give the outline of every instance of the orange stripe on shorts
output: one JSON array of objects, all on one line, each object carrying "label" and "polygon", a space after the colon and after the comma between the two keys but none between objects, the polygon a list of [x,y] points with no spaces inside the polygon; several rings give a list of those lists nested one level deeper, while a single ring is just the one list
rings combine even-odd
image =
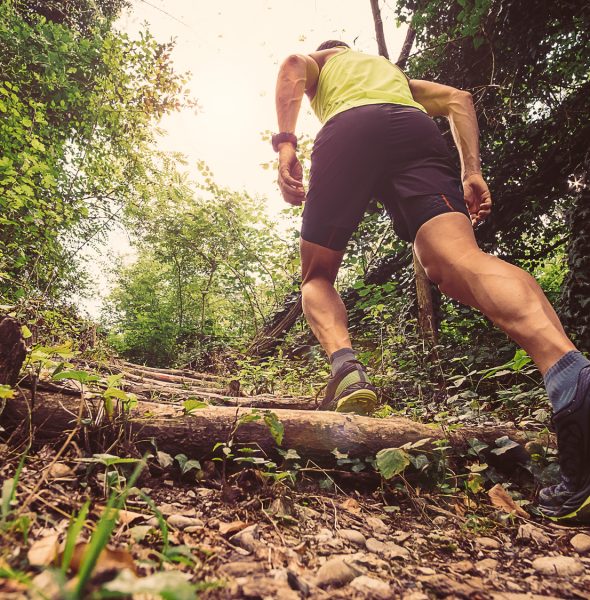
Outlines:
[{"label": "orange stripe on shorts", "polygon": [[451,211],[455,211],[455,210],[448,200],[446,196],[445,195],[441,193],[440,195],[443,200],[448,207]]}]

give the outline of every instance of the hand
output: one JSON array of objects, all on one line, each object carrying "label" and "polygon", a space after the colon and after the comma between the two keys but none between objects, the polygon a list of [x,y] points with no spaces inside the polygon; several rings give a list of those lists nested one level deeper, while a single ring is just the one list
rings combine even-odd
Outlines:
[{"label": "hand", "polygon": [[464,197],[471,219],[473,226],[483,222],[489,216],[492,206],[492,201],[490,192],[487,185],[479,172],[468,176],[464,177],[463,181]]},{"label": "hand", "polygon": [[300,206],[305,199],[305,191],[302,183],[303,171],[301,164],[297,158],[295,150],[292,144],[287,142],[279,145],[278,185],[285,201],[295,206]]}]

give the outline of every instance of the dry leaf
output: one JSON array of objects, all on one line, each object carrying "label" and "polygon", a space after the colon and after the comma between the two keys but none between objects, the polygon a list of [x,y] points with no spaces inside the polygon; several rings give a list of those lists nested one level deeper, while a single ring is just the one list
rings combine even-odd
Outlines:
[{"label": "dry leaf", "polygon": [[73,470],[67,465],[63,463],[58,462],[51,467],[49,471],[49,476],[54,479],[63,478],[75,478],[76,476]]},{"label": "dry leaf", "polygon": [[234,521],[230,523],[219,522],[219,530],[221,534],[225,536],[234,534],[242,530],[248,526],[248,524],[244,522],[240,521]]},{"label": "dry leaf", "polygon": [[354,514],[359,514],[361,510],[359,503],[353,498],[349,498],[343,502],[339,505],[341,508],[346,510]]},{"label": "dry leaf", "polygon": [[[98,558],[94,571],[95,574],[99,572],[114,570],[121,570],[127,568],[131,570],[134,574],[137,574],[135,563],[131,555],[128,551],[120,549],[111,549],[107,547],[103,549]],[[78,572],[88,545],[86,542],[76,544],[71,560],[70,567],[74,573]]]},{"label": "dry leaf", "polygon": [[47,566],[54,562],[59,552],[59,534],[52,534],[34,542],[28,552],[27,557],[31,566]]},{"label": "dry leaf", "polygon": [[493,506],[502,510],[507,513],[514,513],[519,516],[528,518],[529,514],[521,507],[514,502],[514,501],[506,491],[501,484],[497,484],[487,492]]}]

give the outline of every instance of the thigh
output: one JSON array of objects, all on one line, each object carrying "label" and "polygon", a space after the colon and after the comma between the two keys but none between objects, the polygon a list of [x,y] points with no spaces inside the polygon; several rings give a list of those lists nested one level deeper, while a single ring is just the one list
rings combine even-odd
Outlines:
[{"label": "thigh", "polygon": [[476,260],[481,255],[487,256],[478,247],[470,220],[460,213],[453,212],[438,215],[421,226],[416,235],[414,245],[415,251],[429,278],[438,285],[443,278],[464,271],[470,271],[475,265]]}]

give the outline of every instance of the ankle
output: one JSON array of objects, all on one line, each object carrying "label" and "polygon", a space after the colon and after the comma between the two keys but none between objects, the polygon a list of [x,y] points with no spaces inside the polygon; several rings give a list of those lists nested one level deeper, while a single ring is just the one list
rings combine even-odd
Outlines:
[{"label": "ankle", "polygon": [[333,377],[337,373],[343,368],[346,363],[350,362],[357,361],[356,353],[350,348],[342,348],[331,354],[329,358],[331,366],[331,372]]}]

